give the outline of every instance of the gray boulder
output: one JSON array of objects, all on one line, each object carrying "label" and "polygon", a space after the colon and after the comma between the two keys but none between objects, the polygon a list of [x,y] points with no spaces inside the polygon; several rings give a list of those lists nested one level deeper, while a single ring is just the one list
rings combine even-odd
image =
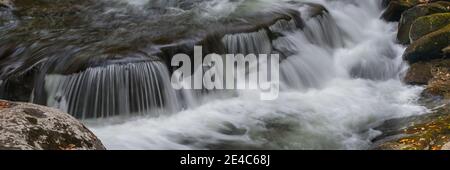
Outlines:
[{"label": "gray boulder", "polygon": [[55,109],[28,103],[10,102],[11,101],[0,100],[0,150],[104,150],[105,148],[99,139],[80,122],[68,114]]}]

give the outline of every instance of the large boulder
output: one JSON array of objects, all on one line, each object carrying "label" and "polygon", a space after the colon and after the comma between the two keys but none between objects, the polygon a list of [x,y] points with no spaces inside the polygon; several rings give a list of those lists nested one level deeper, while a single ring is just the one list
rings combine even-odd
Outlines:
[{"label": "large boulder", "polygon": [[415,63],[421,61],[428,61],[432,59],[437,59],[445,57],[444,50],[449,44],[450,36],[450,25],[448,25],[436,31],[426,35],[415,41],[408,47],[403,55],[404,59],[411,63]]},{"label": "large boulder", "polygon": [[382,4],[384,8],[386,5],[386,9],[383,13],[381,17],[382,18],[387,21],[392,21],[390,22],[399,21],[401,17],[401,15],[402,13],[410,8],[411,8],[420,3],[421,3],[421,0],[383,0]]},{"label": "large boulder", "polygon": [[410,42],[409,34],[410,32],[411,26],[416,19],[420,17],[438,13],[441,13],[450,12],[450,2],[441,1],[427,4],[421,4],[414,7],[402,13],[399,25],[397,37],[400,43],[405,44],[409,44]]},{"label": "large boulder", "polygon": [[0,149],[16,150],[104,150],[105,148],[97,137],[82,124],[74,118],[67,114],[55,109],[37,105],[25,103],[11,102],[3,100],[0,100]]},{"label": "large boulder", "polygon": [[411,26],[409,37],[411,42],[413,42],[423,36],[430,33],[442,28],[450,24],[450,13],[437,13],[439,14],[435,14],[421,17],[415,20]]}]

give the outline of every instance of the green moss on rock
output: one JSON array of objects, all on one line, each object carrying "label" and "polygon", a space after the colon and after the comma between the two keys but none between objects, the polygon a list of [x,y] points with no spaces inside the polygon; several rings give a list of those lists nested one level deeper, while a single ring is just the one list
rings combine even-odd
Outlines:
[{"label": "green moss on rock", "polygon": [[421,61],[428,61],[434,59],[444,58],[445,56],[443,50],[449,45],[450,35],[450,25],[449,25],[436,31],[426,35],[415,41],[407,48],[403,56],[405,60],[411,63],[415,63]]},{"label": "green moss on rock", "polygon": [[430,33],[442,28],[450,24],[450,13],[437,13],[439,14],[435,14],[421,17],[415,20],[411,26],[409,37],[410,37],[410,41],[413,42],[423,36]]},{"label": "green moss on rock", "polygon": [[440,1],[438,2],[426,4],[421,4],[409,9],[402,13],[399,25],[397,37],[400,43],[405,44],[409,44],[410,42],[410,36],[409,38],[411,26],[412,25],[414,21],[420,17],[438,13],[443,13],[450,12],[450,2]]},{"label": "green moss on rock", "polygon": [[419,1],[417,0],[390,0],[389,2],[385,1],[384,0],[383,4],[388,4],[386,9],[382,15],[381,17],[387,21],[399,21],[400,18],[402,13],[415,5],[419,3]]}]

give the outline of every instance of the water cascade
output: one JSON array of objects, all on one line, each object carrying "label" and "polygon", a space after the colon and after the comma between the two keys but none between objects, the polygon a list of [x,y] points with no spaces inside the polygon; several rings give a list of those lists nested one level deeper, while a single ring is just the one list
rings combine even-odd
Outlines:
[{"label": "water cascade", "polygon": [[[66,76],[58,75],[47,75],[45,79],[46,88],[48,95],[47,105],[59,108],[80,118],[103,118],[116,115],[137,113],[141,114],[150,113],[158,113],[162,112],[169,113],[174,112],[179,110],[178,100],[175,91],[171,87],[169,74],[165,65],[160,62],[151,62],[133,63],[118,65],[111,65],[104,67],[98,67],[90,68],[81,73]],[[159,109],[163,110],[158,112]]]},{"label": "water cascade", "polygon": [[[106,8],[91,21],[89,16],[81,19],[92,32],[81,35],[95,35],[96,37],[81,37],[80,43],[69,44],[77,54],[88,48],[90,54],[72,56],[85,67],[69,72],[43,72],[37,81],[45,81],[42,94],[46,94],[46,104],[64,110],[83,120],[87,125],[104,143],[109,149],[365,149],[370,148],[372,139],[381,133],[372,129],[386,120],[424,113],[427,109],[415,103],[422,88],[405,85],[400,81],[407,66],[401,58],[404,47],[395,43],[395,24],[385,22],[379,19],[382,11],[381,0],[344,0],[340,1],[318,0],[141,0],[102,0],[102,5],[120,3]],[[278,99],[271,101],[260,100],[256,90],[205,91],[174,90],[170,84],[170,54],[181,52],[192,54],[191,47],[202,44],[219,53],[268,54],[275,53],[281,55],[280,68],[281,89]],[[2,86],[30,71],[13,68],[0,72],[0,88],[5,94],[10,86]],[[48,61],[57,61],[45,57],[47,46],[39,48],[39,56],[31,59],[20,51],[12,54],[23,57],[20,61],[9,65],[14,66],[30,62],[37,66]],[[127,62],[129,58],[111,55],[105,58],[76,58],[81,56],[99,56],[116,52],[121,54],[134,53],[143,53],[147,56],[155,56],[158,60],[145,60],[141,62]],[[81,29],[75,28],[65,32],[57,32],[68,37]],[[5,61],[1,57],[9,52],[0,47],[0,61]],[[261,18],[249,15],[253,11],[255,15],[265,14]],[[54,63],[59,68],[64,67],[65,63]],[[42,31],[38,33],[47,36],[50,32]],[[110,64],[109,60],[121,60]],[[59,42],[57,38],[48,42]],[[41,45],[37,42],[29,47]],[[13,73],[22,73],[12,77]]]}]

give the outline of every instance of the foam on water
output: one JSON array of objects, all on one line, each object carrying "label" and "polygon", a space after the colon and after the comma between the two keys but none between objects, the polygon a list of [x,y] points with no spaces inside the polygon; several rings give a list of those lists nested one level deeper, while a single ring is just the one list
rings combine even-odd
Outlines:
[{"label": "foam on water", "polygon": [[306,21],[304,30],[284,32],[285,36],[273,41],[274,47],[287,54],[280,66],[282,89],[278,99],[274,101],[261,101],[255,91],[240,91],[236,97],[221,99],[210,96],[211,100],[200,103],[198,107],[188,109],[172,115],[164,115],[160,117],[141,117],[119,123],[107,119],[88,122],[89,126],[109,149],[366,149],[370,147],[370,140],[381,133],[371,129],[389,119],[414,115],[426,112],[425,108],[415,103],[422,88],[403,85],[400,80],[407,67],[402,60],[401,54],[404,49],[402,46],[395,44],[395,25],[378,20],[381,12],[380,1],[370,0],[327,1],[322,0],[310,2],[323,4],[328,10],[330,14]]}]

